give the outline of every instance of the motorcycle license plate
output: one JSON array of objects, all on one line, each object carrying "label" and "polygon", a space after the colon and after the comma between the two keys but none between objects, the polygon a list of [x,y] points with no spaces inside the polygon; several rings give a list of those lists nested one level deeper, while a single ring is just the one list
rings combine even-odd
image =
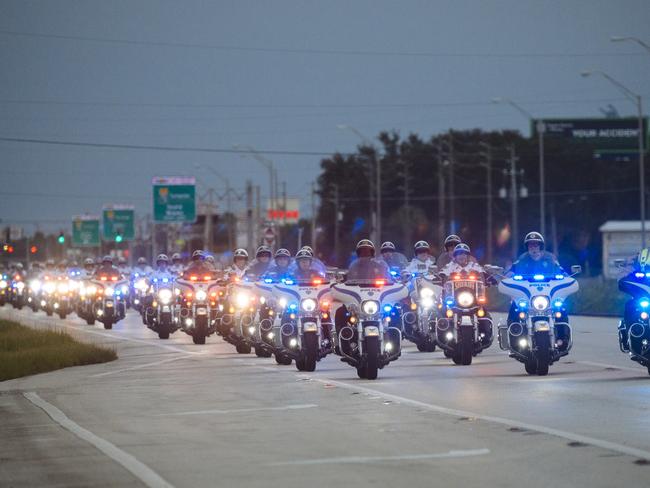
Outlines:
[{"label": "motorcycle license plate", "polygon": [[207,313],[207,309],[205,308],[197,308],[197,315],[206,315]]},{"label": "motorcycle license plate", "polygon": [[170,307],[168,306],[163,306],[162,309],[163,312],[170,312]]}]

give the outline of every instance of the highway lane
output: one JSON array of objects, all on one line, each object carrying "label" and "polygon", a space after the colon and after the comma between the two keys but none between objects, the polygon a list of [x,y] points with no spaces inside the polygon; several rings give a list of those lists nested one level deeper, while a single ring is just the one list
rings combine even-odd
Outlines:
[{"label": "highway lane", "polygon": [[[331,356],[320,362],[315,373],[304,374],[253,355],[237,355],[232,347],[213,335],[205,346],[192,345],[190,337],[180,332],[162,342],[132,314],[111,331],[84,325],[75,317],[63,321],[27,311],[16,312],[5,307],[0,310],[0,317],[15,317],[39,327],[61,327],[79,337],[117,348],[120,360],[107,364],[68,369],[0,384],[0,411],[5,419],[2,435],[21,447],[16,451],[0,447],[0,478],[29,484],[47,479],[48,472],[72,485],[144,483],[156,487],[161,479],[175,486],[302,486],[307,480],[363,486],[387,484],[430,486],[435,482],[519,486],[524,479],[529,486],[610,486],[623,483],[645,487],[650,467],[639,459],[650,458],[649,377],[646,370],[632,363],[617,348],[615,319],[574,317],[575,345],[571,355],[552,367],[548,377],[528,377],[521,365],[499,350],[496,344],[467,367],[455,366],[440,353],[425,354],[407,346],[401,359],[381,371],[379,381],[357,380],[355,370]],[[96,445],[63,428],[55,429],[43,409],[59,409],[68,420],[118,449],[99,452]],[[64,452],[84,452],[90,463],[80,465]],[[43,449],[49,442],[69,447],[69,451]],[[121,453],[132,457],[136,464],[119,463]],[[29,452],[37,452],[39,462],[30,462]]]}]

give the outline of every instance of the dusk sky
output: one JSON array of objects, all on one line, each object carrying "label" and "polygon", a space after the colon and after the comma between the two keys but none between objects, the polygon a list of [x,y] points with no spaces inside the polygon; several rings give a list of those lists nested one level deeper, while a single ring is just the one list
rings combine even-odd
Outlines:
[{"label": "dusk sky", "polygon": [[[528,121],[510,106],[491,104],[492,97],[509,97],[538,117],[601,117],[600,109],[611,103],[622,116],[634,114],[635,107],[601,77],[581,78],[581,70],[603,70],[646,98],[650,98],[650,54],[635,42],[610,42],[611,35],[635,36],[650,42],[650,5],[647,0],[477,1],[182,1],[0,1],[0,137],[115,144],[230,149],[237,144],[273,151],[329,153],[353,151],[360,138],[336,126],[346,123],[372,139],[380,130],[395,130],[405,136],[413,131],[424,137],[451,128],[516,129],[528,135]],[[159,175],[195,175],[199,181],[199,195],[211,186],[223,192],[223,184],[204,165],[228,176],[234,189],[242,193],[247,178],[260,185],[264,196],[268,193],[268,174],[260,163],[237,154],[81,147],[0,141],[0,226],[16,223],[33,232],[35,222],[45,229],[70,229],[70,216],[84,212],[99,213],[103,203],[134,203],[139,217],[151,211],[151,177]],[[320,155],[269,155],[278,167],[279,179],[287,182],[289,195],[303,198],[302,212],[309,213],[310,184],[318,177]]]}]

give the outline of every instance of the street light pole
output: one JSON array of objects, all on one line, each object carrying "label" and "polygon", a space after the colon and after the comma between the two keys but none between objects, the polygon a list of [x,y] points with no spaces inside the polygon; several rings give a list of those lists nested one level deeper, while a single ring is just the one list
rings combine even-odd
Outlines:
[{"label": "street light pole", "polygon": [[646,227],[645,194],[645,180],[644,141],[645,135],[644,131],[643,116],[642,99],[641,95],[637,94],[615,79],[603,71],[585,71],[580,74],[584,77],[588,77],[592,75],[597,75],[601,76],[617,87],[620,91],[624,93],[626,97],[636,105],[638,121],[638,142],[639,164],[639,182],[640,186],[639,193],[640,206],[641,234],[642,248],[646,248]]},{"label": "street light pole", "polygon": [[631,41],[636,43],[640,45],[650,53],[650,45],[647,43],[638,38],[630,36],[623,37],[619,36],[612,36],[609,41],[616,42]]},{"label": "street light pole", "polygon": [[486,161],[485,165],[486,169],[487,197],[487,212],[486,225],[487,229],[486,258],[486,263],[492,263],[493,257],[493,194],[492,171],[492,148],[490,144],[482,142],[478,143],[485,148],[485,153],[483,153]]},{"label": "street light pole", "polygon": [[532,114],[510,99],[500,97],[491,99],[493,103],[504,103],[513,107],[531,122],[531,131],[532,129],[532,123],[536,122],[536,128],[538,135],[539,172],[540,186],[540,199],[539,203],[540,223],[540,227],[539,228],[542,235],[545,235],[546,223],[545,183],[545,160],[544,141],[545,125],[543,121],[541,120],[536,121]]}]

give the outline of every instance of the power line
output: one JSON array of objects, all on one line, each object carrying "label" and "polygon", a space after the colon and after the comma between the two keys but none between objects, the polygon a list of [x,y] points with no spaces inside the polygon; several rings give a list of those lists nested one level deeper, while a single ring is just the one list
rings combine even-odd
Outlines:
[{"label": "power line", "polygon": [[646,56],[646,53],[633,52],[625,53],[598,53],[594,52],[554,53],[453,53],[413,51],[348,50],[328,49],[294,48],[278,48],[255,46],[242,46],[198,43],[154,41],[149,41],[55,34],[48,34],[0,30],[0,34],[19,37],[81,41],[119,45],[132,45],[164,47],[210,49],[211,50],[227,51],[302,54],[341,55],[348,56],[389,56],[439,58],[525,58],[574,58],[597,57],[614,57],[629,56],[633,57]]},{"label": "power line", "polygon": [[[85,142],[54,140],[22,138],[4,137],[0,137],[0,141],[19,143],[44,144],[51,145],[106,148],[144,150],[166,151],[187,152],[219,153],[242,154],[249,154],[250,151],[237,149],[188,147],[172,146],[140,145]],[[311,156],[328,157],[332,156],[333,152],[302,151],[280,150],[256,150],[259,154],[293,156]],[[338,153],[344,156],[349,156],[353,153]]]}]

